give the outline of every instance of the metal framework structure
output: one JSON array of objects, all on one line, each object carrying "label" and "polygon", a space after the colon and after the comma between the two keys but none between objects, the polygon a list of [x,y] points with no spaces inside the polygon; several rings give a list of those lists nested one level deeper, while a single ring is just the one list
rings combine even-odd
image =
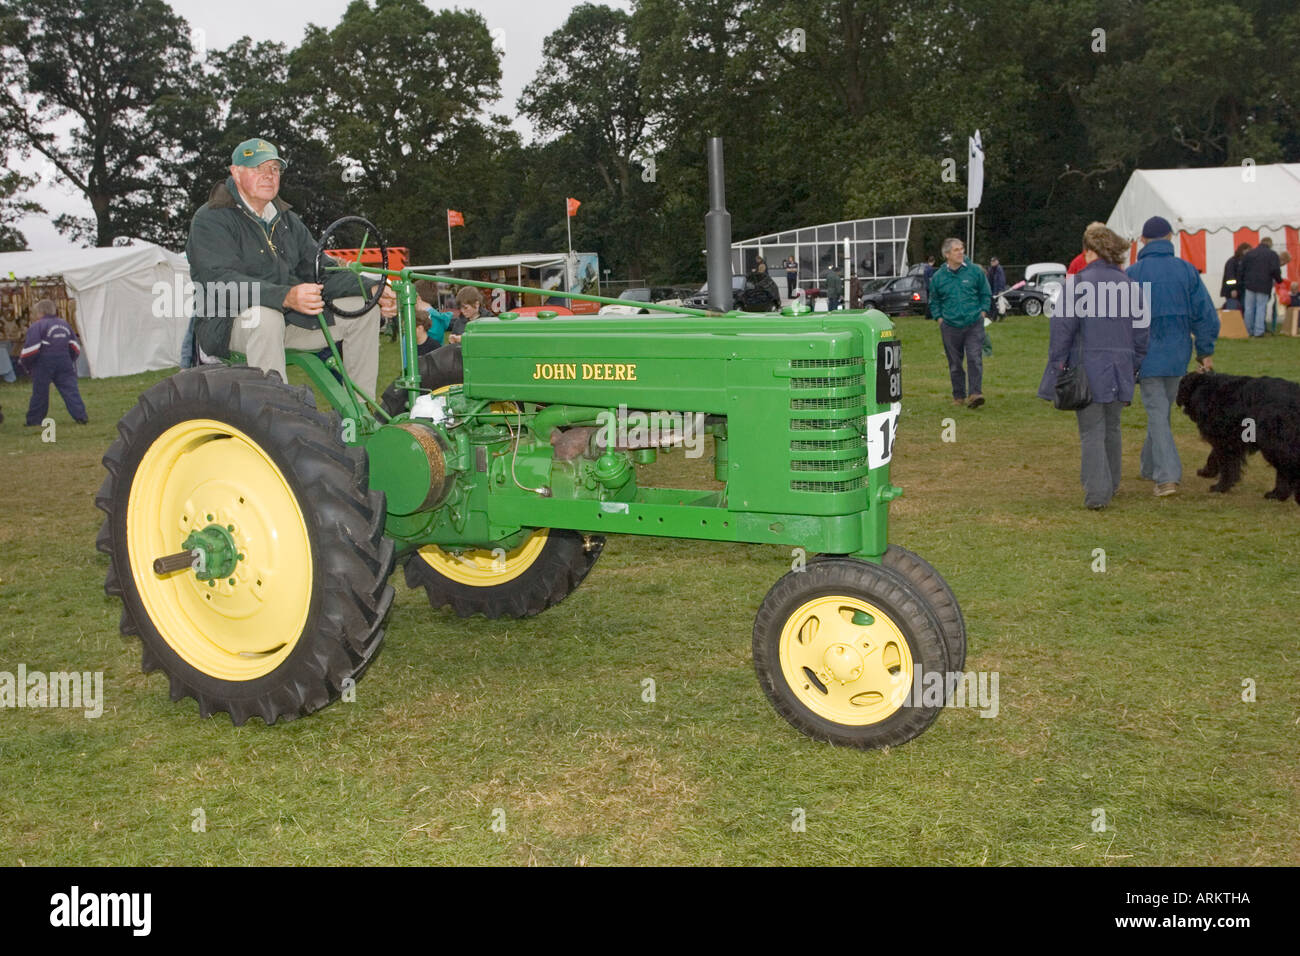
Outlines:
[{"label": "metal framework structure", "polygon": [[753,269],[758,256],[763,256],[771,273],[778,277],[785,258],[792,253],[799,264],[800,287],[816,285],[832,262],[842,266],[844,240],[849,239],[853,266],[861,278],[882,278],[905,274],[910,264],[907,259],[907,247],[913,219],[961,219],[970,220],[973,213],[967,212],[915,214],[869,218],[828,223],[777,232],[731,243],[731,265],[735,274],[746,274]]}]

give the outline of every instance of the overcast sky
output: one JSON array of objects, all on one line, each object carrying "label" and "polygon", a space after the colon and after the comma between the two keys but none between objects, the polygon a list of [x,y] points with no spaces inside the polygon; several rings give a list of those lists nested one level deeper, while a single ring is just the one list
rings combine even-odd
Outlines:
[{"label": "overcast sky", "polygon": [[[169,0],[171,7],[201,33],[195,37],[209,48],[223,48],[241,36],[283,42],[292,47],[299,43],[308,22],[332,29],[339,21],[350,0],[225,0],[219,4],[208,0]],[[543,38],[561,26],[578,0],[475,0],[465,3],[443,3],[426,1],[426,6],[439,10],[453,6],[480,12],[490,29],[502,31],[497,41],[506,48],[502,63],[502,99],[489,109],[514,118],[516,100],[541,65]],[[68,186],[53,185],[44,175],[42,184],[29,195],[48,209],[48,217],[27,217],[18,224],[33,251],[70,246],[49,223],[59,213],[90,216],[90,204]],[[46,167],[35,159],[23,167],[28,173],[41,173]],[[607,5],[631,10],[630,0],[599,0]],[[529,126],[518,119],[514,125],[528,138]]]}]

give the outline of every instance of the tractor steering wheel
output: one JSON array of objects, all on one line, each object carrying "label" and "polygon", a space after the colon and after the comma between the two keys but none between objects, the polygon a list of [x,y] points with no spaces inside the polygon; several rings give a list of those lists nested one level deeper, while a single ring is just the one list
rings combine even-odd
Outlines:
[{"label": "tractor steering wheel", "polygon": [[356,274],[360,292],[365,301],[359,309],[352,311],[342,309],[336,306],[325,291],[325,285],[330,272],[339,271],[340,261],[328,255],[329,242],[342,227],[350,225],[359,226],[364,230],[358,250],[358,259],[367,247],[367,242],[372,236],[380,253],[380,268],[386,270],[388,266],[388,248],[382,235],[375,225],[362,217],[346,216],[332,222],[321,235],[317,245],[314,263],[314,282],[322,286],[322,293],[327,309],[339,317],[354,318],[367,313],[377,304],[387,285],[387,276],[382,274],[371,292],[367,292],[367,279],[360,274]]}]

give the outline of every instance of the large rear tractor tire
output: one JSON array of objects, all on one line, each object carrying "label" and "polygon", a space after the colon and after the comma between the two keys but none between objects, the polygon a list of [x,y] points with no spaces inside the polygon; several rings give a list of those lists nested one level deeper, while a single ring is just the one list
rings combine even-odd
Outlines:
[{"label": "large rear tractor tire", "polygon": [[[142,638],[144,671],[162,669],[169,679],[172,700],[195,697],[202,717],[226,711],[236,726],[257,715],[267,724],[308,714],[329,704],[362,676],[382,646],[384,620],[395,594],[387,582],[394,564],[394,546],[384,535],[385,495],[369,489],[365,450],[343,444],[339,416],[317,411],[310,389],[285,386],[278,377],[254,368],[207,366],[181,372],[149,389],[117,425],[120,435],[102,459],[109,473],[95,499],[106,516],[96,547],[111,557],[104,591],[123,600],[121,631]],[[180,570],[158,570],[154,561],[169,556],[181,562]]]},{"label": "large rear tractor tire", "polygon": [[760,684],[777,712],[799,731],[817,740],[864,749],[902,744],[922,733],[938,715],[943,702],[913,693],[929,673],[947,674],[948,656],[938,619],[925,598],[900,574],[869,562],[848,558],[828,558],[809,563],[804,569],[787,573],[768,592],[756,617],[753,636],[754,663]]},{"label": "large rear tractor tire", "polygon": [[461,618],[479,614],[489,618],[533,616],[560,602],[582,583],[604,548],[604,537],[557,529],[536,529],[517,547],[509,551],[472,549],[456,553],[431,544],[414,553],[405,565],[406,582],[411,588],[424,587],[432,607],[450,606]]}]

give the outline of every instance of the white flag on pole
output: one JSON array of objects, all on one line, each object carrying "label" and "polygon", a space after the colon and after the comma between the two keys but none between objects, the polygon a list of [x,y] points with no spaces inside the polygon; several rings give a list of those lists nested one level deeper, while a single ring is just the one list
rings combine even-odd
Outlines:
[{"label": "white flag on pole", "polygon": [[976,129],[974,136],[968,140],[968,186],[967,207],[970,211],[979,207],[982,196],[984,173],[984,154],[979,131]]}]

